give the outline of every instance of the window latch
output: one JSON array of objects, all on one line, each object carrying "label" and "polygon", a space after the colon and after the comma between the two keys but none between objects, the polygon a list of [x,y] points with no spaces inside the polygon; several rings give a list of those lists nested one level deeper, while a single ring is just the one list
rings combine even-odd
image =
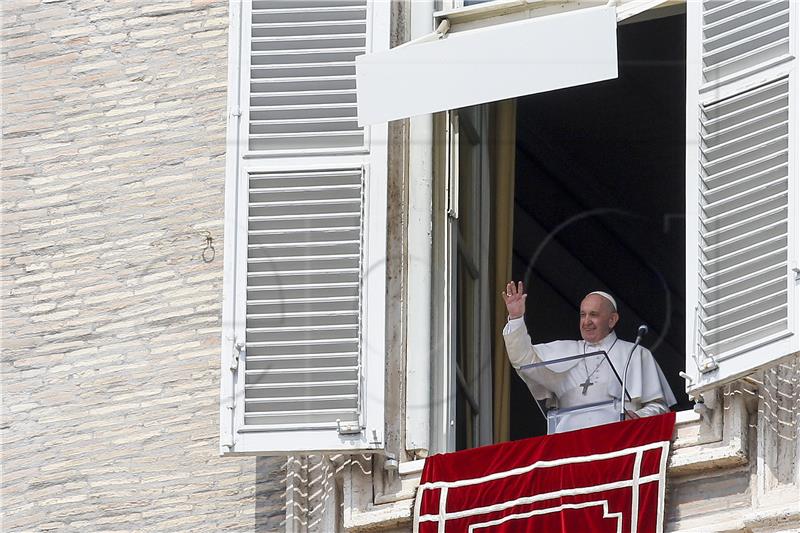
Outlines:
[{"label": "window latch", "polygon": [[347,423],[342,423],[340,419],[336,420],[337,427],[337,431],[339,435],[354,435],[362,433],[362,429],[357,422]]}]

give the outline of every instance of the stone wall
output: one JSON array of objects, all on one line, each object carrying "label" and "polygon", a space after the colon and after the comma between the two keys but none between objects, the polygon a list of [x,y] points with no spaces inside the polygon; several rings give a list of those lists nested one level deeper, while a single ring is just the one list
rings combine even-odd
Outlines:
[{"label": "stone wall", "polygon": [[2,529],[6,531],[83,530],[190,531],[272,531],[283,527],[284,459],[222,458],[218,456],[218,398],[227,64],[227,1],[221,0],[146,1],[142,0],[5,0],[2,4],[2,131],[2,315]]}]

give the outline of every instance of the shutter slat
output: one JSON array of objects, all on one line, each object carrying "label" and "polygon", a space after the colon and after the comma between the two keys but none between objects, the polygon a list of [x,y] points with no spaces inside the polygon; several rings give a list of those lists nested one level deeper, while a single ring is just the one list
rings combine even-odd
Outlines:
[{"label": "shutter slat", "polygon": [[258,93],[261,100],[294,97],[298,98],[303,97],[334,96],[349,95],[354,97],[356,93],[355,88],[350,88],[346,89],[330,89],[285,91],[273,91]]},{"label": "shutter slat", "polygon": [[784,250],[780,250],[769,253],[757,255],[724,268],[715,270],[708,270],[703,267],[704,275],[701,271],[700,278],[705,286],[715,286],[739,279],[743,276],[742,272],[750,272],[763,269],[770,265],[784,261],[785,255]]},{"label": "shutter slat", "polygon": [[778,324],[785,324],[786,305],[782,305],[777,308],[768,310],[762,313],[756,314],[751,313],[750,317],[732,324],[721,327],[713,331],[705,332],[702,335],[706,344],[706,348],[711,353],[720,353],[720,346],[735,346],[740,343],[736,341],[745,340],[750,341],[754,340],[754,332],[766,328],[773,332],[772,327]]},{"label": "shutter slat", "polygon": [[245,398],[245,413],[258,412],[262,413],[279,412],[289,409],[300,409],[317,410],[322,406],[329,408],[344,408],[355,409],[355,404],[357,400],[357,395],[353,394],[347,395],[343,394],[341,395],[311,396],[303,396],[280,398]]},{"label": "shutter slat", "polygon": [[333,48],[309,49],[296,49],[274,50],[268,50],[252,51],[251,53],[252,57],[269,57],[292,56],[311,56],[319,54],[356,54],[363,53],[363,47],[331,47]]},{"label": "shutter slat", "polygon": [[[745,238],[751,241],[753,235],[763,236],[764,234],[777,235],[781,235],[785,234],[787,228],[785,222],[787,214],[785,207],[780,207],[757,217],[752,217],[738,224],[732,225],[703,238],[703,244],[707,246],[720,246],[724,245],[735,244],[738,238]],[[779,231],[769,231],[773,226],[777,227]],[[766,224],[768,229],[763,229]]]},{"label": "shutter slat", "polygon": [[[741,25],[736,25],[731,29],[706,38],[703,42],[703,46],[704,50],[708,50],[715,49],[731,41],[731,37],[738,35],[751,35],[760,33],[760,28],[767,26],[786,15],[785,11],[782,10],[775,13],[760,17],[748,23]],[[777,0],[776,4],[780,4],[780,0]]]},{"label": "shutter slat", "polygon": [[[788,107],[779,107],[775,109],[765,109],[766,105],[759,108],[760,116],[748,118],[743,121],[738,121],[732,125],[721,128],[712,127],[706,122],[705,127],[710,140],[719,143],[705,149],[717,149],[722,146],[731,141],[744,129],[749,130],[752,135],[760,131],[765,131],[781,123],[788,122]],[[784,103],[782,98],[779,102]]]},{"label": "shutter slat", "polygon": [[735,278],[725,282],[707,286],[706,288],[701,287],[701,292],[705,298],[706,303],[710,303],[716,300],[738,294],[757,286],[770,283],[781,278],[784,274],[785,265],[781,262],[777,262],[764,267],[762,267],[757,270],[748,272],[744,275]]},{"label": "shutter slat", "polygon": [[704,252],[706,256],[711,257],[723,256],[733,251],[740,250],[755,242],[760,242],[760,239],[769,236],[785,235],[787,223],[785,219],[773,223],[763,227],[759,227],[727,241],[712,245],[706,246]]},{"label": "shutter slat", "polygon": [[358,258],[358,254],[331,254],[327,255],[312,255],[314,256],[304,255],[284,256],[278,257],[256,258],[249,258],[247,262],[251,264],[270,263],[288,261],[315,261],[331,259],[335,259],[354,260]]},{"label": "shutter slat", "polygon": [[787,329],[787,321],[784,319],[776,322],[769,323],[753,329],[744,332],[734,337],[721,339],[713,338],[704,338],[705,345],[704,352],[709,356],[719,356],[724,353],[743,348],[749,344],[754,344],[762,341],[770,337],[779,335]]},{"label": "shutter slat", "polygon": [[733,195],[729,198],[719,200],[702,211],[708,217],[704,222],[704,226],[711,228],[704,233],[705,238],[724,230],[729,224],[734,224],[741,218],[743,213],[752,213],[756,215],[761,211],[765,211],[761,207],[766,207],[768,212],[770,207],[777,204],[779,206],[770,210],[785,208],[786,186],[787,179],[783,178],[765,187],[761,187]]},{"label": "shutter slat", "polygon": [[350,268],[318,269],[296,270],[271,270],[267,272],[249,272],[248,275],[253,274],[253,277],[266,276],[299,276],[318,275],[342,273],[353,274],[358,274],[360,270],[356,267]]},{"label": "shutter slat", "polygon": [[307,118],[285,119],[267,119],[251,120],[251,126],[288,125],[312,124],[335,123],[347,123],[350,119],[339,117],[321,117],[317,118]]},{"label": "shutter slat", "polygon": [[[277,326],[265,328],[255,327],[250,327],[246,328],[246,332],[255,334],[262,333],[302,332],[303,331],[307,332],[310,328],[306,325],[301,326]],[[325,331],[330,331],[349,330],[357,328],[357,322],[353,323],[320,326],[313,326],[314,334]]]},{"label": "shutter slat", "polygon": [[357,296],[348,296],[346,297],[331,298],[333,297],[319,298],[310,297],[304,298],[283,298],[268,300],[248,300],[248,305],[261,305],[274,304],[295,303],[318,304],[340,302],[357,301]]},{"label": "shutter slat", "polygon": [[245,375],[268,375],[287,376],[290,378],[299,376],[310,379],[315,375],[320,374],[328,374],[336,372],[341,373],[353,373],[359,369],[355,366],[348,367],[318,368],[300,368],[278,369],[247,370]]},{"label": "shutter slat", "polygon": [[703,55],[704,63],[713,66],[707,67],[706,71],[723,68],[748,56],[758,54],[762,52],[788,43],[789,34],[788,13],[786,13],[786,22],[773,27],[754,35],[742,35],[740,39],[719,47]]},{"label": "shutter slat", "polygon": [[[307,9],[313,9],[340,6],[357,6],[366,5],[366,0],[302,0],[303,7]],[[298,0],[253,0],[252,5],[254,10],[289,8],[295,8],[298,4]]]},{"label": "shutter slat", "polygon": [[[353,63],[349,61],[329,61],[327,62],[280,64],[255,64],[251,66],[251,72],[256,71],[270,72],[271,71],[287,71],[292,72],[295,76],[311,82],[316,81],[317,76],[313,75],[313,69],[326,69],[330,70],[335,69],[347,70],[349,76]],[[270,78],[252,78],[250,83],[263,83],[269,79],[276,80],[280,80],[284,77],[274,77]],[[306,76],[296,76],[301,73],[292,71],[305,71]],[[330,75],[321,75],[320,77],[326,78],[330,77]],[[353,66],[352,72],[356,72]]]},{"label": "shutter slat", "polygon": [[274,249],[295,248],[324,247],[328,248],[351,244],[360,244],[360,241],[356,240],[338,240],[336,241],[314,241],[299,243],[288,243],[284,242],[272,243],[252,244],[248,245],[248,249]]},{"label": "shutter slat", "polygon": [[[712,301],[704,300],[704,316],[711,317],[718,315],[738,307],[745,306],[755,300],[780,294],[782,290],[781,280],[769,280],[753,286],[750,293],[737,293],[719,298]],[[756,295],[754,299],[752,295]]]},{"label": "shutter slat", "polygon": [[[267,133],[251,134],[250,139],[277,139],[300,138],[307,139],[310,134],[303,132],[290,132],[285,133]],[[330,138],[363,136],[363,133],[359,130],[350,130],[346,131],[320,131],[314,133],[314,137],[319,138],[326,137]]]},{"label": "shutter slat", "polygon": [[734,323],[751,316],[755,313],[759,313],[769,309],[774,309],[786,304],[785,294],[779,293],[768,294],[752,300],[743,305],[736,306],[702,318],[701,320],[708,331],[718,329],[727,324]]},{"label": "shutter slat", "polygon": [[708,21],[713,22],[727,16],[731,16],[725,14],[737,9],[740,10],[744,9],[753,0],[732,0],[728,1],[720,0],[714,1],[704,1],[703,17],[704,21]]},{"label": "shutter slat", "polygon": [[[358,360],[358,352],[328,352],[326,353],[305,354],[303,357],[314,361],[318,361],[327,359],[332,360],[338,360],[344,358]],[[286,355],[277,354],[268,356],[258,355],[248,356],[247,361],[254,364],[261,363],[277,363],[281,361],[285,361],[296,362],[299,356],[290,354]]]},{"label": "shutter slat", "polygon": [[759,171],[741,176],[731,181],[716,180],[720,182],[711,185],[702,192],[703,198],[709,205],[717,203],[722,200],[727,195],[733,196],[741,193],[747,190],[751,187],[760,187],[767,186],[779,181],[787,179],[788,169],[786,163],[780,163],[780,164],[768,167]]},{"label": "shutter slat", "polygon": [[[334,27],[344,27],[355,26],[359,28],[362,33],[365,27],[364,20],[357,18],[341,20],[322,20],[304,21],[282,22],[255,22],[251,26],[255,33],[261,29],[272,29],[276,28],[297,29],[301,30],[305,28],[314,28],[321,27],[325,28]],[[302,35],[302,32],[294,32],[293,35]]]},{"label": "shutter slat", "polygon": [[366,39],[366,33],[339,33],[337,34],[323,34],[311,36],[311,37],[303,35],[254,37],[251,40],[252,43],[278,43],[282,44],[287,43],[291,45],[307,42],[310,40],[314,42],[327,40],[338,41],[345,39]]},{"label": "shutter slat", "polygon": [[256,341],[247,343],[248,348],[274,347],[278,346],[286,348],[295,347],[306,349],[311,349],[315,346],[338,345],[348,345],[352,339],[347,339],[331,338],[329,339],[305,339],[294,341]]},{"label": "shutter slat", "polygon": [[[343,422],[355,422],[358,418],[358,411],[354,409],[333,409],[325,410],[315,409],[306,411],[286,411],[274,413],[245,413],[245,424],[256,429],[260,426],[264,426],[263,430],[296,429],[322,428],[330,427],[335,428],[337,419]],[[296,423],[297,420],[304,420],[301,424]]]},{"label": "shutter slat", "polygon": [[765,10],[780,8],[785,2],[785,0],[773,0],[769,1],[757,0],[735,0],[737,1],[722,2],[720,6],[708,9],[707,6],[711,5],[715,2],[705,2],[704,7],[704,22],[703,29],[705,34],[710,33],[722,26],[737,23],[737,28],[740,21],[757,15],[763,16]]},{"label": "shutter slat", "polygon": [[344,198],[340,199],[302,200],[290,201],[281,200],[279,201],[271,201],[253,202],[249,204],[253,208],[288,205],[299,206],[312,206],[324,204],[326,205],[334,203],[335,204],[351,204],[359,200],[348,198]]},{"label": "shutter slat", "polygon": [[287,284],[265,285],[258,285],[256,288],[260,290],[271,289],[293,290],[298,289],[317,289],[339,287],[358,287],[358,282],[320,283],[315,283],[302,284]]},{"label": "shutter slat", "polygon": [[785,244],[785,235],[781,234],[747,246],[724,255],[715,255],[701,262],[701,268],[707,272],[714,272],[723,270],[737,264],[740,264],[760,255],[771,253],[784,248]]},{"label": "shutter slat", "polygon": [[[345,117],[319,117],[317,118],[276,119],[260,119],[251,121],[251,131],[260,129],[258,127],[271,127],[269,126],[285,127],[295,125],[306,125],[324,127],[323,124],[350,124],[355,122]],[[253,132],[258,134],[258,131]]]},{"label": "shutter slat", "polygon": [[291,228],[267,229],[252,230],[247,233],[252,236],[277,235],[283,235],[287,236],[296,233],[305,233],[307,234],[321,232],[339,232],[344,231],[348,232],[360,230],[360,226],[307,226],[309,227]]},{"label": "shutter slat", "polygon": [[314,394],[337,393],[343,391],[356,390],[358,384],[356,380],[326,380],[324,381],[312,381],[252,384],[248,388],[247,392],[250,397],[282,397],[299,395],[302,390],[307,389],[310,394]]},{"label": "shutter slat", "polygon": [[762,325],[782,320],[781,313],[785,310],[786,304],[779,305],[759,310],[754,307],[749,308],[742,317],[735,318],[725,315],[717,315],[714,321],[720,323],[716,328],[709,328],[704,331],[704,335],[708,337],[732,337],[737,335],[743,331],[743,326],[751,328],[755,325]]}]

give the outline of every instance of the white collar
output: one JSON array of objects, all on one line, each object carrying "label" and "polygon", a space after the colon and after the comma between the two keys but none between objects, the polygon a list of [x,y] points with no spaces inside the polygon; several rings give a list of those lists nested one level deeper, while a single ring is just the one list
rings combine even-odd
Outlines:
[{"label": "white collar", "polygon": [[616,333],[612,330],[608,335],[596,343],[592,343],[586,342],[586,346],[596,348],[599,350],[608,351],[613,344],[617,339]]}]

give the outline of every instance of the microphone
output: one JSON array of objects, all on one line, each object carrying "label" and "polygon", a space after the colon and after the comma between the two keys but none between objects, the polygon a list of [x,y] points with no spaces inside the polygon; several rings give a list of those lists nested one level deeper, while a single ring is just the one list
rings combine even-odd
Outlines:
[{"label": "microphone", "polygon": [[641,324],[643,325],[640,325],[637,331],[637,336],[635,342],[638,345],[641,341],[644,336],[648,333],[649,329],[647,325]]},{"label": "microphone", "polygon": [[634,344],[628,356],[624,369],[622,380],[622,389],[620,401],[620,406],[619,421],[625,421],[625,402],[627,375],[628,368],[633,354],[636,349],[640,344],[644,336],[648,333],[649,329],[647,325],[641,324],[637,331],[637,336]]}]

